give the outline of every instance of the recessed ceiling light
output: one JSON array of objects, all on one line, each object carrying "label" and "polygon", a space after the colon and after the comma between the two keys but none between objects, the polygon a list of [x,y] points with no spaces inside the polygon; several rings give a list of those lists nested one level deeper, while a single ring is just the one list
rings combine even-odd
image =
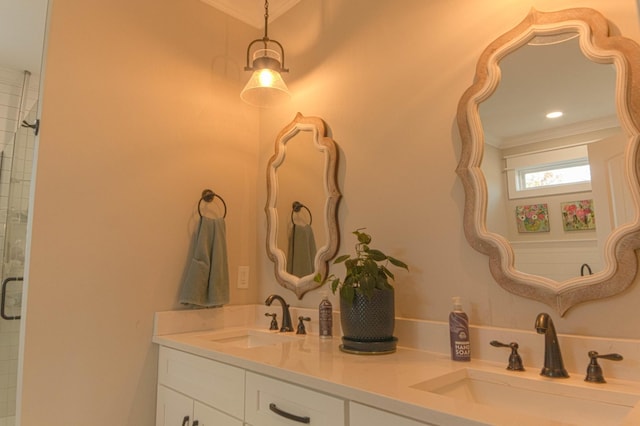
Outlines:
[{"label": "recessed ceiling light", "polygon": [[551,119],[556,118],[562,117],[563,116],[563,112],[559,111],[554,111],[546,114],[546,117]]}]

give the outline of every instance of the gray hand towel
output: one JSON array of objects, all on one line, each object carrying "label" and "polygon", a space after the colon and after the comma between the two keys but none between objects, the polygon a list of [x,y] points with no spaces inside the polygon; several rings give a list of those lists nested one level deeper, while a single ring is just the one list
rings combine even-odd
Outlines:
[{"label": "gray hand towel", "polygon": [[223,218],[212,218],[202,217],[199,224],[192,257],[180,292],[180,303],[207,307],[220,306],[229,302],[229,280],[227,256],[225,223]]},{"label": "gray hand towel", "polygon": [[312,274],[315,268],[316,245],[312,227],[308,224],[302,225],[297,225],[293,224],[290,230],[288,243],[287,264],[286,268],[287,272],[298,277],[303,277]]}]

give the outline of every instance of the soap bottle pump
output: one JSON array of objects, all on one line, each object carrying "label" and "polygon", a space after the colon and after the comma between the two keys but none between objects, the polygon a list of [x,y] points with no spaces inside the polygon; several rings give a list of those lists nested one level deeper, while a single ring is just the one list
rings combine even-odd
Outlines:
[{"label": "soap bottle pump", "polygon": [[467,314],[463,311],[460,297],[452,297],[453,301],[453,310],[449,316],[450,341],[451,349],[451,359],[455,361],[470,361],[469,321]]}]

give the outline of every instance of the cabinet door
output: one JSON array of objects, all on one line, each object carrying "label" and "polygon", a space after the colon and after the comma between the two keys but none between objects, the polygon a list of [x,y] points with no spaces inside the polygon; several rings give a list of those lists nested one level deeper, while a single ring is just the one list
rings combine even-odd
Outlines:
[{"label": "cabinet door", "polygon": [[160,347],[158,379],[159,383],[190,396],[194,399],[220,410],[236,418],[243,418],[244,414],[245,374],[243,369],[198,356],[165,347]]},{"label": "cabinet door", "polygon": [[156,426],[242,426],[243,422],[206,405],[192,399],[182,394],[160,385],[158,388],[158,393],[156,419]]},{"label": "cabinet door", "polygon": [[245,421],[255,426],[290,426],[308,423],[314,425],[325,426],[345,426],[345,404],[344,400],[282,381],[253,373],[246,372],[246,387],[247,391],[246,400]]},{"label": "cabinet door", "polygon": [[229,416],[219,411],[205,405],[197,401],[194,401],[194,412],[193,419],[198,422],[196,426],[242,426],[243,422],[242,421]]},{"label": "cabinet door", "polygon": [[158,388],[156,416],[156,426],[191,426],[193,410],[193,399],[160,385]]},{"label": "cabinet door", "polygon": [[356,403],[350,401],[349,420],[349,426],[387,426],[391,425],[396,426],[420,426],[433,425],[429,423],[424,423],[404,417],[388,412],[376,409]]}]

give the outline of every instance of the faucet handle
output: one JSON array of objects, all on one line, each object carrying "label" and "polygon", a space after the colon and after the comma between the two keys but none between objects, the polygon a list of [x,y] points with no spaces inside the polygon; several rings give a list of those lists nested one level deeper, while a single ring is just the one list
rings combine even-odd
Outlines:
[{"label": "faucet handle", "polygon": [[265,316],[270,316],[272,317],[269,330],[279,330],[278,325],[276,317],[277,317],[277,314],[273,313],[265,313]]},{"label": "faucet handle", "polygon": [[508,363],[507,370],[518,371],[525,371],[521,357],[518,352],[519,346],[517,342],[512,342],[507,344],[494,340],[489,343],[495,347],[507,347],[511,348],[511,352]]},{"label": "faucet handle", "polygon": [[299,321],[299,325],[298,323],[296,334],[306,334],[306,331],[305,326],[303,321],[309,321],[312,319],[309,317],[300,316],[298,317]]},{"label": "faucet handle", "polygon": [[599,383],[607,383],[603,376],[602,368],[600,366],[597,361],[598,358],[616,361],[620,361],[624,359],[621,354],[614,353],[602,355],[595,351],[589,351],[588,355],[590,359],[590,362],[587,368],[587,374],[584,380],[588,382]]}]

